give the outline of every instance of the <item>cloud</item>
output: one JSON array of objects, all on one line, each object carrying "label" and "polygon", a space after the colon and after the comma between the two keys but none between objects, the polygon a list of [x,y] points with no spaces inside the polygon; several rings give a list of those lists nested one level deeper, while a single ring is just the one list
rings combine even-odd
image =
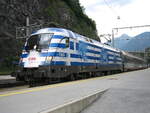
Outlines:
[{"label": "cloud", "polygon": [[80,3],[86,8],[92,6],[96,4],[100,1],[103,1],[101,0],[80,0]]},{"label": "cloud", "polygon": [[112,5],[112,7],[117,6],[124,6],[131,3],[132,2],[136,0],[80,0],[80,2],[84,7],[88,9],[88,8],[92,8],[98,6],[107,5],[111,7]]},{"label": "cloud", "polygon": [[113,5],[114,6],[118,6],[119,5],[120,6],[124,6],[129,4],[135,0],[103,0],[104,2],[104,4]]},{"label": "cloud", "polygon": [[[107,33],[111,33],[112,28],[117,27],[133,26],[142,25],[149,25],[150,23],[150,16],[148,11],[150,10],[149,3],[150,5],[150,1],[148,0],[106,0],[109,4],[112,7],[110,8],[105,2],[104,4],[104,0],[80,0],[82,6],[84,6],[86,14],[96,22],[97,28],[99,34]],[[140,32],[140,29],[136,30],[137,29],[134,29],[130,30],[126,30],[132,32],[132,34],[134,34],[133,32],[135,31]],[[120,16],[120,20],[116,18],[119,16]],[[123,32],[125,32],[124,30]]]}]

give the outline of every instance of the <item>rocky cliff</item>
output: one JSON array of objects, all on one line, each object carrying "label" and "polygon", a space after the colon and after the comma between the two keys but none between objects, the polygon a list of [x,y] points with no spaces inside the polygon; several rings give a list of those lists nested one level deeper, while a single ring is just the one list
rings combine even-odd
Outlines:
[{"label": "rocky cliff", "polygon": [[[9,63],[9,59],[13,60],[12,59],[12,56],[16,56],[21,48],[21,44],[20,40],[16,40],[15,38],[16,34],[15,35],[16,27],[27,25],[26,24],[26,17],[28,16],[30,20],[30,24],[39,24],[47,22],[52,24],[49,25],[51,26],[55,26],[60,27],[67,28],[73,31],[86,36],[94,39],[99,40],[97,33],[95,22],[86,15],[84,13],[84,8],[80,6],[79,0],[0,0],[0,52],[1,50],[0,59],[0,64],[8,62],[7,66],[11,65]],[[9,58],[5,58],[9,56],[11,57]]]},{"label": "rocky cliff", "polygon": [[95,23],[94,21],[90,19],[87,15],[84,14],[84,8],[80,6],[79,0],[1,0],[0,3],[1,7],[0,8],[0,37],[15,37],[15,27],[21,26],[25,26],[26,18],[27,14],[28,15],[30,20],[30,24],[39,24],[43,22],[55,23],[58,27],[62,27],[70,29],[80,34],[96,39],[98,39]]}]

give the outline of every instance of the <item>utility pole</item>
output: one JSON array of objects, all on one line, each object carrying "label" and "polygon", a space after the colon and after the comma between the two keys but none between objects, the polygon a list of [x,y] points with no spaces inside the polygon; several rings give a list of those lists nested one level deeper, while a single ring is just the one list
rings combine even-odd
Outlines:
[{"label": "utility pole", "polygon": [[112,29],[112,47],[115,47],[114,42],[114,29]]},{"label": "utility pole", "polygon": [[26,19],[26,27],[27,25],[26,32],[26,37],[28,38],[30,34],[30,30],[29,26],[30,28],[29,17],[27,14]]}]

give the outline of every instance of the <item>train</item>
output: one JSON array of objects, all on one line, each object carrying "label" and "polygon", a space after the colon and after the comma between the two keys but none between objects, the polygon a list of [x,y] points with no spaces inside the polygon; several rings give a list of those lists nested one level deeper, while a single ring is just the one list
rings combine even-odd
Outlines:
[{"label": "train", "polygon": [[100,42],[87,37],[81,35],[70,30],[63,28],[55,28],[51,27],[49,28],[43,28],[38,30],[30,35],[30,36],[26,41],[23,48],[19,63],[19,68],[14,72],[12,74],[13,77],[16,77],[16,80],[28,82],[30,84],[39,83],[37,82],[49,83],[52,81],[70,80],[74,80],[82,78],[86,78],[104,75],[113,73],[126,71],[146,68],[146,61],[143,59],[132,55],[124,51],[111,47]]}]

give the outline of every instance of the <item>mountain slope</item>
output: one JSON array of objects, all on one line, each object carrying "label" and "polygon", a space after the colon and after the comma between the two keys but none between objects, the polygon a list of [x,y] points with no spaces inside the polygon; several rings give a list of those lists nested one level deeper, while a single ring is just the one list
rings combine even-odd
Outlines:
[{"label": "mountain slope", "polygon": [[[124,46],[128,43],[131,38],[131,37],[126,34],[121,35],[120,37],[116,37],[114,40],[115,49],[116,48],[122,49],[123,47]],[[107,42],[111,47],[112,45],[112,43],[108,42]]]},{"label": "mountain slope", "polygon": [[146,32],[142,33],[134,37],[131,37],[125,34],[122,35],[122,36],[115,38],[115,48],[118,48],[122,50],[134,52],[135,51],[144,51],[146,47],[147,48],[150,47],[150,32]]},{"label": "mountain slope", "polygon": [[126,44],[122,47],[123,50],[130,51],[144,51],[146,47],[147,48],[150,47],[150,32],[145,32],[143,33],[138,35],[133,38]]},{"label": "mountain slope", "polygon": [[125,45],[130,41],[131,37],[126,34],[122,34],[124,35],[119,36],[121,37],[115,38],[115,43],[114,44],[116,48],[122,49],[124,45]]}]

